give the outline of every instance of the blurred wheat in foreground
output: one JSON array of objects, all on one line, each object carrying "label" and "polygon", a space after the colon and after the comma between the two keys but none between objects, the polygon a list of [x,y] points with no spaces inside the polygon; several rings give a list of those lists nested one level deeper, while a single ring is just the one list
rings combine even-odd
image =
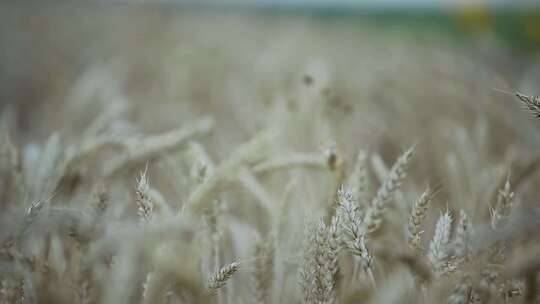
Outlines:
[{"label": "blurred wheat in foreground", "polygon": [[[314,24],[269,25],[258,21],[224,22],[221,30],[190,18],[153,27],[146,25],[161,36],[143,46],[125,37],[123,51],[135,43],[134,53],[109,53],[110,63],[94,62],[74,78],[68,85],[55,86],[55,99],[35,106],[14,103],[3,107],[0,123],[0,303],[311,303],[539,303],[540,239],[540,212],[538,205],[540,174],[540,122],[533,117],[538,115],[538,98],[519,93],[515,97],[492,90],[497,75],[489,62],[472,62],[467,52],[435,39],[421,46],[391,34],[380,39],[368,31],[348,32]],[[534,93],[534,65],[515,90]],[[103,39],[120,37],[127,28],[112,34],[101,33]],[[188,24],[200,25],[194,34]],[[156,45],[163,48],[157,57]]]}]

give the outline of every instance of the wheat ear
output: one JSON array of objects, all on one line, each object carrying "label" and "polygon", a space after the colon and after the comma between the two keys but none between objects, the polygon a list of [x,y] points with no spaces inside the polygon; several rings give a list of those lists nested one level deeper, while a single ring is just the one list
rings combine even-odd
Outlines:
[{"label": "wheat ear", "polygon": [[470,225],[468,216],[464,210],[460,210],[459,219],[456,226],[454,240],[454,255],[458,258],[462,258],[466,257],[468,248],[469,234]]},{"label": "wheat ear", "polygon": [[335,278],[338,270],[337,257],[338,251],[337,222],[335,217],[330,224],[326,224],[322,218],[318,225],[310,223],[306,226],[306,236],[304,244],[304,252],[302,264],[299,274],[299,282],[303,295],[303,303],[332,303],[336,300],[335,289]]},{"label": "wheat ear", "polygon": [[218,289],[224,286],[231,277],[235,273],[239,270],[239,262],[233,262],[226,265],[217,271],[212,274],[209,278],[207,284],[207,290],[211,293],[216,293]]},{"label": "wheat ear", "polygon": [[274,275],[274,266],[275,244],[274,236],[271,235],[263,239],[258,239],[255,246],[255,269],[252,275],[252,286],[253,302],[257,304],[265,304],[270,302],[270,292]]},{"label": "wheat ear", "polygon": [[148,193],[150,188],[147,176],[147,170],[141,172],[139,179],[137,180],[136,193],[136,201],[138,209],[137,211],[140,219],[140,223],[147,223],[151,221],[154,214],[154,204]]},{"label": "wheat ear", "polygon": [[353,171],[349,177],[347,185],[350,190],[352,195],[356,197],[360,206],[364,206],[368,204],[368,200],[370,193],[370,186],[368,170],[367,163],[367,153],[361,149],[358,154],[357,159]]},{"label": "wheat ear", "polygon": [[428,258],[431,263],[432,267],[434,271],[437,275],[444,273],[444,263],[448,258],[448,253],[447,249],[450,239],[452,220],[451,214],[448,212],[440,216],[437,223],[435,233],[431,242],[429,249]]},{"label": "wheat ear", "polygon": [[360,258],[364,269],[368,269],[371,264],[371,256],[365,244],[365,232],[362,225],[362,220],[357,202],[351,192],[341,189],[338,193],[339,201],[336,215],[339,220],[340,233],[342,237],[342,241],[347,249],[354,255]]},{"label": "wheat ear", "polygon": [[408,227],[408,242],[409,246],[417,252],[420,253],[423,251],[422,242],[422,235],[425,231],[421,230],[422,223],[427,214],[428,207],[431,202],[434,195],[434,191],[428,186],[419,198],[415,201],[413,205],[409,216]]},{"label": "wheat ear", "polygon": [[371,233],[375,231],[381,226],[382,218],[386,210],[386,207],[391,200],[394,194],[399,187],[406,174],[406,170],[415,150],[415,145],[405,151],[397,160],[391,169],[370,205],[367,209],[363,221],[364,227],[367,233]]},{"label": "wheat ear", "polygon": [[511,190],[510,184],[508,179],[505,184],[503,189],[499,190],[497,202],[495,207],[491,211],[491,226],[494,230],[502,228],[510,215],[512,208],[514,204],[514,194]]},{"label": "wheat ear", "polygon": [[530,112],[531,111],[536,117],[540,118],[540,96],[531,96],[516,92],[516,96],[523,102]]}]

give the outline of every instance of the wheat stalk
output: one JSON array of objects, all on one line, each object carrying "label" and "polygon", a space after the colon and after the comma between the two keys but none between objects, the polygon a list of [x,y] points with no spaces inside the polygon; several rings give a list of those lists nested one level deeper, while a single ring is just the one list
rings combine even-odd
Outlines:
[{"label": "wheat stalk", "polygon": [[213,120],[209,118],[203,118],[183,127],[165,133],[149,136],[145,138],[129,138],[128,140],[122,141],[122,145],[125,151],[120,157],[114,159],[107,165],[103,174],[105,180],[114,177],[122,171],[129,167],[140,163],[174,150],[186,143],[195,136],[202,134],[207,134],[213,127]]},{"label": "wheat stalk", "polygon": [[439,217],[436,227],[434,235],[429,247],[428,258],[431,263],[433,269],[436,274],[440,275],[445,272],[444,265],[449,256],[447,251],[450,238],[452,221],[452,217],[450,213],[446,212]]},{"label": "wheat stalk", "polygon": [[468,249],[469,235],[470,225],[468,216],[464,210],[460,210],[459,218],[456,225],[455,234],[454,238],[453,245],[454,254],[456,258],[462,258],[466,256]]},{"label": "wheat stalk", "polygon": [[375,231],[380,227],[386,207],[391,200],[394,194],[399,187],[406,174],[406,170],[415,150],[415,146],[414,145],[408,149],[400,156],[392,167],[388,175],[381,186],[378,190],[376,195],[367,209],[363,220],[364,228],[367,233],[371,233]]},{"label": "wheat stalk", "polygon": [[92,204],[94,209],[97,214],[103,214],[106,210],[109,204],[109,198],[107,192],[107,190],[105,184],[101,181],[94,185],[94,186],[92,190]]},{"label": "wheat stalk", "polygon": [[270,159],[264,161],[258,164],[253,167],[253,171],[258,174],[267,174],[273,172],[280,171],[285,169],[302,168],[323,170],[328,168],[327,161],[326,157],[320,153],[295,153],[282,156],[276,156]]},{"label": "wheat stalk", "polygon": [[370,193],[370,186],[368,169],[367,162],[367,153],[361,150],[358,153],[356,162],[352,172],[348,180],[347,186],[350,190],[353,196],[356,197],[360,206],[367,206]]},{"label": "wheat stalk", "polygon": [[536,117],[540,118],[540,96],[531,96],[516,92],[515,94],[527,107]]},{"label": "wheat stalk", "polygon": [[[491,208],[491,219],[490,223],[491,227],[494,231],[500,231],[506,227],[509,220],[512,209],[514,205],[514,194],[511,190],[510,184],[508,180],[507,180],[504,185],[503,189],[499,190],[497,200],[495,207]],[[506,240],[500,240],[494,244],[491,248],[491,260],[496,263],[502,263],[506,257],[505,254],[505,248],[507,247],[508,241]]]},{"label": "wheat stalk", "polygon": [[461,278],[450,295],[447,301],[447,304],[457,304],[472,303],[472,283],[469,277]]},{"label": "wheat stalk", "polygon": [[258,239],[255,245],[255,269],[252,274],[252,281],[251,288],[253,296],[253,302],[259,304],[265,304],[270,302],[270,295],[274,273],[274,269],[275,241],[273,236],[269,236],[264,239]]},{"label": "wheat stalk", "polygon": [[495,206],[491,211],[491,225],[492,229],[501,229],[504,225],[510,215],[512,208],[514,204],[514,194],[511,190],[509,181],[507,180],[505,184],[503,189],[499,190],[497,202]]},{"label": "wheat stalk", "polygon": [[246,143],[240,146],[230,158],[224,161],[215,169],[214,173],[206,178],[205,181],[198,185],[196,189],[192,192],[187,201],[185,207],[194,213],[202,213],[220,191],[224,184],[230,181],[231,177],[236,175],[241,168],[242,165],[261,157],[264,156],[264,149],[268,147],[269,141],[273,138],[275,134],[273,129],[269,129],[259,133]]},{"label": "wheat stalk", "polygon": [[216,293],[220,288],[224,286],[231,277],[239,270],[240,264],[237,262],[233,262],[228,264],[227,264],[217,271],[212,274],[209,278],[207,284],[207,290],[211,293]]},{"label": "wheat stalk", "polygon": [[337,223],[334,219],[328,226],[322,218],[317,225],[310,223],[306,227],[307,232],[304,245],[304,252],[302,264],[299,273],[299,284],[302,290],[304,303],[333,303],[335,300],[335,277],[338,270],[337,258],[338,250]]},{"label": "wheat stalk", "polygon": [[342,240],[346,248],[354,255],[360,258],[364,269],[368,269],[371,264],[371,256],[365,244],[365,232],[363,228],[361,216],[358,205],[351,192],[341,189],[338,194],[339,202],[335,217],[339,220],[340,233],[342,236]]},{"label": "wheat stalk", "polygon": [[148,193],[150,188],[147,176],[147,170],[140,173],[140,175],[137,181],[136,192],[136,203],[138,208],[137,212],[139,216],[141,223],[147,223],[151,221],[154,215],[154,203],[150,197]]},{"label": "wheat stalk", "polygon": [[422,235],[424,232],[421,228],[424,218],[426,217],[428,208],[433,198],[435,192],[428,186],[421,196],[416,200],[411,208],[408,224],[408,242],[409,246],[419,253],[423,252],[422,241]]}]

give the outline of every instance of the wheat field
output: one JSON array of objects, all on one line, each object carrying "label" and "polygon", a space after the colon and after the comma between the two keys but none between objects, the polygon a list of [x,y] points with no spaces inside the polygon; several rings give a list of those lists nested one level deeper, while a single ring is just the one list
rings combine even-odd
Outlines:
[{"label": "wheat field", "polygon": [[1,38],[0,143],[0,303],[214,303],[218,304],[323,303],[539,303],[540,237],[540,212],[538,205],[540,174],[540,99],[540,62],[536,53],[513,48],[486,33],[460,40],[428,27],[411,31],[346,19],[231,12],[187,11],[171,7],[33,4],[3,4]]}]

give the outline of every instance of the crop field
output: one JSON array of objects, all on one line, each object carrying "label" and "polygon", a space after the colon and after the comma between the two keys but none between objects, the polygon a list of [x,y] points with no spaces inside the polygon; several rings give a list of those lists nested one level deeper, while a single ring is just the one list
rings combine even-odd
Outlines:
[{"label": "crop field", "polygon": [[382,17],[348,13],[294,12],[152,5],[57,3],[0,4],[0,303],[105,304],[240,304],[525,303],[540,303],[540,204],[540,92],[539,24],[530,16],[513,15],[494,20],[479,14],[420,19],[395,12]]}]

